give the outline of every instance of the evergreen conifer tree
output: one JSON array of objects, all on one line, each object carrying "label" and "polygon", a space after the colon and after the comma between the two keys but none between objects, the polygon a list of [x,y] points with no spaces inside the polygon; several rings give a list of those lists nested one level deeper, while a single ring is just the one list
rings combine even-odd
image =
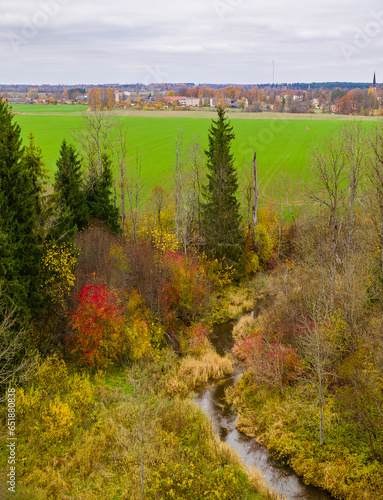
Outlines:
[{"label": "evergreen conifer tree", "polygon": [[81,230],[88,224],[89,216],[85,195],[82,168],[82,164],[75,147],[68,144],[63,139],[59,158],[56,163],[57,167],[54,189],[58,211],[58,217],[54,224],[50,234],[51,238],[58,240],[71,240],[77,230]]},{"label": "evergreen conifer tree", "polygon": [[92,221],[105,223],[113,233],[118,234],[121,230],[120,223],[119,210],[114,206],[112,201],[113,187],[113,179],[110,159],[107,154],[102,154],[102,172],[100,175],[97,173],[92,173],[89,178],[86,193],[87,202],[89,213],[89,217]]},{"label": "evergreen conifer tree", "polygon": [[38,195],[34,187],[34,178],[23,159],[23,151],[20,135],[20,127],[13,122],[14,118],[8,104],[0,100],[0,236],[0,254],[3,260],[0,269],[0,279],[3,283],[3,296],[6,301],[6,307],[15,308],[19,318],[27,318],[36,314],[42,302],[41,283],[41,267],[42,235],[38,228]]},{"label": "evergreen conifer tree", "polygon": [[207,185],[203,187],[204,201],[202,205],[202,231],[205,241],[205,245],[207,253],[222,257],[228,257],[238,262],[242,249],[242,239],[240,229],[241,218],[239,212],[239,204],[236,198],[236,192],[238,188],[237,174],[234,165],[233,156],[230,151],[231,142],[234,138],[233,128],[228,124],[224,108],[218,108],[218,120],[213,120],[209,132],[209,146],[205,153],[207,157],[208,181]]},{"label": "evergreen conifer tree", "polygon": [[33,186],[33,190],[36,196],[36,208],[38,217],[39,227],[42,231],[45,224],[48,212],[48,198],[46,195],[46,186],[48,178],[45,168],[45,164],[43,160],[41,148],[35,145],[33,133],[30,133],[28,137],[29,141],[29,145],[24,148],[23,157],[22,159],[24,167],[29,171],[32,179]]}]

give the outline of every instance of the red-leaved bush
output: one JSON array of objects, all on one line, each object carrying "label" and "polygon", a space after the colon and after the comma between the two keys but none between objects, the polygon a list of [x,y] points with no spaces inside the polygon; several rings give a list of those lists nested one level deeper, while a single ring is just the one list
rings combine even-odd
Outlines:
[{"label": "red-leaved bush", "polygon": [[283,387],[291,383],[296,379],[302,368],[302,364],[298,355],[294,348],[285,346],[275,340],[269,341],[265,339],[259,330],[255,330],[241,339],[233,348],[233,354],[239,359],[244,361],[252,372],[254,379],[257,384],[276,388],[282,392]]},{"label": "red-leaved bush", "polygon": [[210,345],[208,339],[208,329],[200,323],[196,323],[198,324],[194,324],[187,329],[187,337],[188,337],[187,341],[188,345],[187,350],[191,353],[198,356],[208,349]]},{"label": "red-leaved bush", "polygon": [[77,308],[71,316],[71,323],[73,330],[73,335],[69,337],[67,344],[68,351],[77,357],[80,363],[93,367],[104,367],[118,360],[118,359],[124,348],[124,319],[121,305],[116,294],[110,290],[104,285],[87,285],[83,287],[77,297],[78,301]]}]

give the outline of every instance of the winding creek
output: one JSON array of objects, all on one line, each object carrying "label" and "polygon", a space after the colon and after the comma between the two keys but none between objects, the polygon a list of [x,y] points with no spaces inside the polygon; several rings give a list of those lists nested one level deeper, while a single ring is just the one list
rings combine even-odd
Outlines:
[{"label": "winding creek", "polygon": [[[254,466],[260,470],[272,488],[278,493],[285,496],[287,500],[334,500],[330,494],[318,488],[305,485],[290,467],[283,465],[272,458],[265,447],[259,444],[252,438],[238,431],[235,427],[236,415],[231,406],[225,402],[225,389],[237,382],[241,376],[241,372],[238,367],[233,375],[203,388],[193,400],[211,417],[214,430],[221,440],[227,442],[240,456],[245,464]],[[235,323],[231,322],[221,325],[216,325],[210,339],[220,356],[230,351],[233,345],[232,330]]]}]

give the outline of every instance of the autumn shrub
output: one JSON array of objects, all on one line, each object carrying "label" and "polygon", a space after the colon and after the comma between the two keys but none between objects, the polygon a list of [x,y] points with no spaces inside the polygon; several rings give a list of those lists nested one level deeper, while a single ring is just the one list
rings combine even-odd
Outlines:
[{"label": "autumn shrub", "polygon": [[211,280],[214,286],[218,291],[222,291],[233,282],[235,273],[234,265],[229,263],[223,259],[214,258],[209,259],[203,254],[202,258],[205,263],[206,261],[206,270],[208,278]]},{"label": "autumn shrub", "polygon": [[265,207],[263,207],[258,210],[258,225],[266,229],[270,237],[272,245],[274,248],[278,246],[278,242],[280,234],[281,217],[279,215],[275,210],[270,203]]},{"label": "autumn shrub", "polygon": [[302,364],[296,351],[291,347],[287,347],[283,345],[276,340],[269,340],[264,337],[259,329],[255,329],[251,333],[244,336],[236,343],[233,349],[233,354],[239,359],[245,361],[252,373],[257,384],[275,388],[282,392],[285,386],[290,384],[294,381],[301,370]]},{"label": "autumn shrub", "polygon": [[339,370],[343,382],[336,387],[335,395],[338,411],[347,419],[350,430],[362,436],[371,459],[376,460],[383,464],[383,354],[381,346],[381,324],[381,320],[373,326],[378,328],[377,332],[366,331],[364,341],[357,350],[344,359]]},{"label": "autumn shrub", "polygon": [[243,259],[243,263],[244,269],[246,275],[250,275],[254,274],[261,269],[259,257],[258,256],[253,250],[247,249],[244,253],[242,259]]},{"label": "autumn shrub", "polygon": [[130,275],[127,281],[127,285],[130,290],[135,289],[141,296],[152,313],[159,315],[160,313],[159,298],[162,292],[163,278],[163,274],[162,267],[156,261],[156,250],[151,242],[143,241],[136,243],[132,241],[125,242],[126,250],[129,254],[130,268]]},{"label": "autumn shrub", "polygon": [[262,311],[262,315],[260,321],[264,335],[268,338],[278,337],[281,342],[287,345],[291,345],[296,348],[298,347],[300,338],[299,331],[300,323],[305,312],[298,300],[296,300],[295,294],[291,294],[288,299],[284,298],[276,302],[272,308],[268,308]]},{"label": "autumn shrub", "polygon": [[151,236],[153,245],[156,251],[158,261],[160,261],[168,252],[172,253],[177,252],[179,245],[175,232],[166,231],[158,229],[151,230]]},{"label": "autumn shrub", "polygon": [[164,321],[170,328],[174,329],[178,322],[185,324],[189,324],[197,319],[203,312],[209,297],[209,281],[206,275],[206,267],[201,259],[196,256],[188,256],[172,252],[167,252],[164,256],[164,266],[167,279],[163,282],[161,298],[162,313]]},{"label": "autumn shrub", "polygon": [[[155,186],[152,191],[152,194],[149,203],[151,206],[140,215],[137,226],[137,231],[140,241],[151,241],[159,235],[159,241],[164,241],[168,239],[169,242],[176,242],[176,239],[169,235],[175,236],[174,227],[174,197],[167,195],[161,186]],[[157,232],[157,236],[153,236],[153,232]],[[161,233],[164,235],[168,235],[162,238]]]},{"label": "autumn shrub", "polygon": [[63,332],[66,330],[68,322],[68,308],[72,301],[72,293],[75,287],[76,281],[75,268],[79,254],[78,250],[73,244],[63,243],[47,243],[44,248],[42,260],[43,280],[43,289],[46,300],[39,312],[38,316],[34,317],[30,325],[29,341],[32,348],[38,350],[40,354],[47,356],[55,352],[62,352],[62,342]]},{"label": "autumn shrub", "polygon": [[[16,395],[18,414],[18,431],[29,436],[31,444],[37,440],[41,440],[48,444],[52,442],[58,443],[64,441],[70,436],[74,423],[75,415],[86,415],[92,403],[92,389],[88,377],[80,375],[71,375],[64,361],[56,355],[40,364],[30,385],[26,388],[17,388]],[[41,462],[45,457],[40,457]]]},{"label": "autumn shrub", "polygon": [[272,240],[266,228],[259,223],[255,229],[254,244],[255,250],[258,256],[259,264],[262,268],[266,268],[266,267],[270,260],[272,256],[273,245]]},{"label": "autumn shrub", "polygon": [[165,338],[165,331],[161,323],[156,319],[152,313],[147,307],[143,298],[136,289],[132,289],[126,306],[126,310],[129,316],[126,321],[125,326],[125,330],[130,359],[136,360],[148,355],[160,356],[164,353],[167,345]]},{"label": "autumn shrub", "polygon": [[45,275],[44,284],[44,290],[50,297],[52,301],[61,304],[68,298],[75,283],[75,276],[74,271],[79,255],[78,249],[73,246],[66,243],[57,244],[52,243],[45,246],[42,262],[43,271]]},{"label": "autumn shrub", "polygon": [[246,227],[244,235],[244,248],[241,260],[241,266],[245,275],[253,275],[261,269],[259,258],[255,250],[254,237],[254,229],[251,227]]},{"label": "autumn shrub", "polygon": [[282,238],[279,249],[281,258],[289,258],[294,252],[295,248],[297,244],[297,235],[298,231],[297,228],[297,224],[294,222],[285,227],[282,233]]},{"label": "autumn shrub", "polygon": [[116,294],[103,285],[85,285],[77,296],[78,302],[76,309],[71,316],[71,323],[74,333],[67,338],[67,349],[70,354],[74,355],[81,364],[93,367],[105,367],[119,360],[126,350],[126,339],[122,306]]},{"label": "autumn shrub", "polygon": [[210,348],[210,344],[208,338],[209,330],[199,322],[190,326],[186,331],[185,338],[186,344],[183,350],[185,352],[187,352],[197,357],[201,356],[205,352]]}]

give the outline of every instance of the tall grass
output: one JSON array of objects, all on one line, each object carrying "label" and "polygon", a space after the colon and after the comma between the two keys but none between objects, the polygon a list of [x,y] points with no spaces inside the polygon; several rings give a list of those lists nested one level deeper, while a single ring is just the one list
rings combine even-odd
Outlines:
[{"label": "tall grass", "polygon": [[243,315],[234,326],[232,332],[235,342],[237,342],[242,339],[247,335],[251,333],[255,328],[257,324],[256,320],[250,315]]},{"label": "tall grass", "polygon": [[185,394],[197,387],[206,383],[210,380],[218,380],[233,373],[233,362],[230,356],[221,357],[214,350],[210,348],[198,359],[191,356],[188,356],[183,359],[177,373],[169,379],[167,389],[169,394]]}]

